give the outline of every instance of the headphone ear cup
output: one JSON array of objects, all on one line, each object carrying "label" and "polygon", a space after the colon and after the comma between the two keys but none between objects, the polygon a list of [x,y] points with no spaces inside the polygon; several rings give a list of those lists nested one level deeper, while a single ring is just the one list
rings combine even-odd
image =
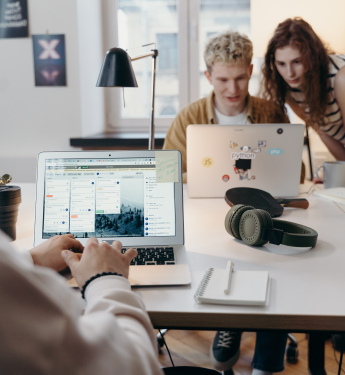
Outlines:
[{"label": "headphone ear cup", "polygon": [[268,242],[268,241],[261,239],[261,235],[263,228],[273,228],[273,222],[270,216],[266,211],[262,210],[258,210],[254,209],[246,212],[241,216],[239,227],[239,233],[242,239],[247,245],[256,246],[261,246]]},{"label": "headphone ear cup", "polygon": [[225,220],[225,228],[228,233],[232,236],[238,239],[242,239],[241,238],[239,231],[239,225],[242,214],[247,211],[250,210],[255,209],[251,206],[247,206],[239,204],[232,207],[227,214]]},{"label": "headphone ear cup", "polygon": [[[256,210],[261,216],[263,220],[264,225],[262,226],[265,228],[273,229],[273,221],[270,215],[267,211],[261,209],[257,209],[259,210]],[[262,246],[269,242],[267,241],[269,240],[264,240],[260,239],[255,245],[256,246]],[[262,229],[261,229],[260,233],[259,238],[261,237]]]}]

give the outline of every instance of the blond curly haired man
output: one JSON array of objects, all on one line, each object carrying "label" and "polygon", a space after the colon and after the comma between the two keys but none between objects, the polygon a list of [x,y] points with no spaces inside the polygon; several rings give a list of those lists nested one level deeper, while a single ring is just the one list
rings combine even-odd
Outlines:
[{"label": "blond curly haired man", "polygon": [[245,35],[229,30],[210,39],[205,48],[204,57],[207,68],[205,75],[213,88],[208,97],[199,100],[183,108],[174,120],[167,134],[163,149],[179,149],[182,154],[182,166],[184,182],[187,182],[186,143],[186,127],[191,124],[217,124],[221,125],[267,123],[284,123],[289,122],[287,118],[276,105],[268,101],[249,95],[248,88],[253,69],[252,61],[253,51],[252,43]]}]

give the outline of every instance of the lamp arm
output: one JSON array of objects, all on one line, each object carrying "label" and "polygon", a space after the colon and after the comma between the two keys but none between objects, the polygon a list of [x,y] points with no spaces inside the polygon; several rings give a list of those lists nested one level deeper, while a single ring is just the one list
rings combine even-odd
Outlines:
[{"label": "lamp arm", "polygon": [[145,54],[134,57],[130,57],[131,61],[133,61],[138,60],[143,58],[152,56],[153,57],[157,57],[158,55],[158,50],[153,50],[149,53]]}]

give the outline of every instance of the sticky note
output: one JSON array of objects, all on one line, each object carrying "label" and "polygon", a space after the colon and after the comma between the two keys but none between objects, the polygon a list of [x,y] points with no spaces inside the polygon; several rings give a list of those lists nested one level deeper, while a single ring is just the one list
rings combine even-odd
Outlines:
[{"label": "sticky note", "polygon": [[156,183],[164,183],[179,182],[178,154],[178,151],[155,151],[156,171]]}]

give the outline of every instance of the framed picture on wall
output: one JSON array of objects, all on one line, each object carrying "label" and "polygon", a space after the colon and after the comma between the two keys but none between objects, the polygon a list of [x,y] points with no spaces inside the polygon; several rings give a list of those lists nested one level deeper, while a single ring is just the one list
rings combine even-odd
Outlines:
[{"label": "framed picture on wall", "polygon": [[15,38],[28,37],[28,19],[27,0],[0,0],[0,38]]},{"label": "framed picture on wall", "polygon": [[35,86],[66,86],[66,70],[65,47],[65,36],[61,34],[57,35],[32,35],[33,46],[35,81]]}]

